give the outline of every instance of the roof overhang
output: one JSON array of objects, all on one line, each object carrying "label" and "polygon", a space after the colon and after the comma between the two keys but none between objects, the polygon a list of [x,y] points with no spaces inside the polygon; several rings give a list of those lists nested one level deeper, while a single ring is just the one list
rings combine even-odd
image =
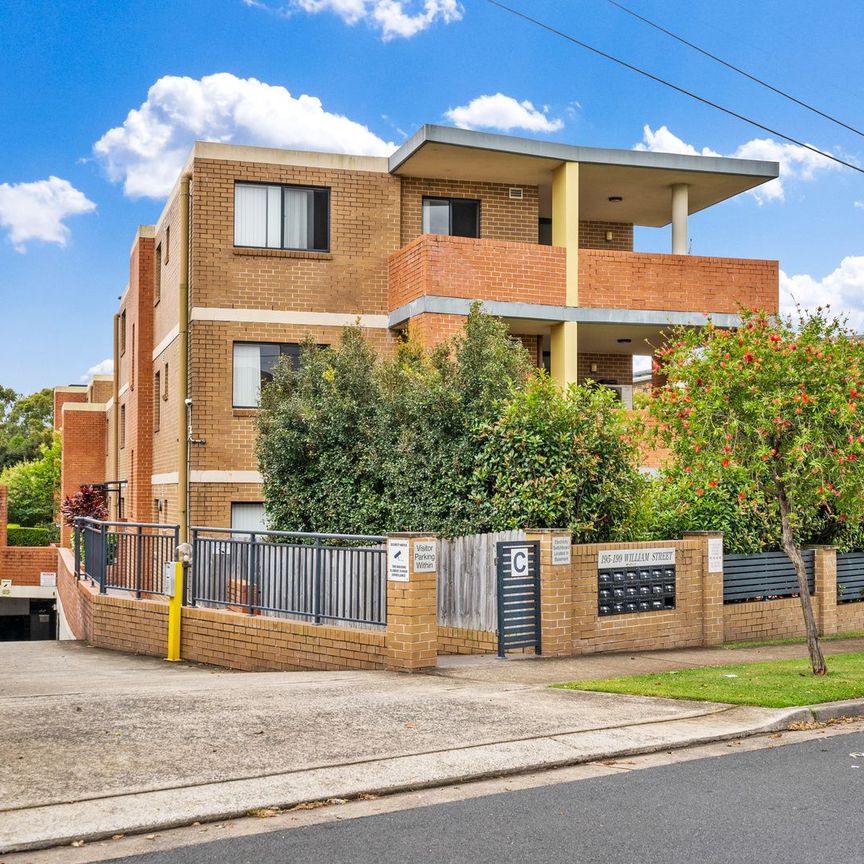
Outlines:
[{"label": "roof overhang", "polygon": [[[554,171],[565,162],[580,162],[580,219],[625,222],[659,228],[671,221],[671,185],[685,182],[689,187],[689,213],[697,212],[778,177],[780,168],[776,162],[585,147],[426,124],[389,158],[389,170],[393,175],[426,178],[494,182],[550,188]],[[549,209],[546,201],[541,193],[541,209]],[[610,202],[609,197],[621,197],[621,202]]]}]

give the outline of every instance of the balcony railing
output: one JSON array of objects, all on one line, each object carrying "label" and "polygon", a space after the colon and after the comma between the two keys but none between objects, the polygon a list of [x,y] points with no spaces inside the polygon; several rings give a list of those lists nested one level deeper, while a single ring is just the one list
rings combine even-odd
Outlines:
[{"label": "balcony railing", "polygon": [[389,263],[389,309],[394,310],[424,295],[493,301],[564,305],[566,297],[565,274],[566,254],[564,248],[528,243],[434,235],[423,235],[391,255]]},{"label": "balcony railing", "polygon": [[583,307],[705,312],[712,313],[737,313],[741,306],[775,312],[778,307],[779,266],[777,261],[681,255],[655,254],[586,249],[579,250],[579,306]]}]

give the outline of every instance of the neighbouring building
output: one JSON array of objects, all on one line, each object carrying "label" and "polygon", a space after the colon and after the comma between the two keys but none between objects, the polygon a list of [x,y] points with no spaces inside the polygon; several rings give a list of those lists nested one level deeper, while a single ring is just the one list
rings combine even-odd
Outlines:
[{"label": "neighbouring building", "polygon": [[[633,393],[633,356],[652,353],[670,324],[703,326],[708,312],[720,326],[736,326],[739,304],[777,311],[778,262],[688,255],[688,216],[778,177],[778,165],[772,162],[589,148],[426,125],[388,159],[197,142],[156,225],[139,227],[130,250],[130,279],[114,319],[115,375],[95,377],[88,386],[56,388],[55,424],[63,433],[62,493],[71,494],[83,483],[106,483],[113,519],[254,528],[263,524],[262,491],[254,453],[256,407],[260,388],[281,356],[297,356],[298,346],[307,335],[319,344],[334,344],[344,326],[357,322],[375,346],[386,352],[408,331],[430,346],[456,332],[475,299],[506,322],[537,360],[562,382],[594,379],[616,388],[626,404]],[[662,226],[672,223],[672,254],[646,254],[633,251],[634,226]]]}]

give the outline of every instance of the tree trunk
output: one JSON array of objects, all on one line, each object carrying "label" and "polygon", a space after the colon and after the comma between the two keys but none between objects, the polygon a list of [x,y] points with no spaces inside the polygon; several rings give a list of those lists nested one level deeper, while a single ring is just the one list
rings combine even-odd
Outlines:
[{"label": "tree trunk", "polygon": [[794,540],[789,517],[789,504],[784,484],[778,480],[777,489],[782,531],[782,545],[785,552],[792,562],[797,576],[799,594],[806,630],[808,648],[813,674],[824,675],[828,672],[819,641],[818,632],[812,605],[806,573],[800,550]]}]

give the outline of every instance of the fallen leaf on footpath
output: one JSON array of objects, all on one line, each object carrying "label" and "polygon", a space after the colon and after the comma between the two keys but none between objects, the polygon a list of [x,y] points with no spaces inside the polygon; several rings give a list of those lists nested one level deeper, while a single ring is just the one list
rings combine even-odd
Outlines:
[{"label": "fallen leaf on footpath", "polygon": [[270,818],[278,815],[282,812],[280,808],[274,807],[264,807],[260,808],[256,808],[247,812],[249,816],[260,818]]},{"label": "fallen leaf on footpath", "polygon": [[81,847],[85,845],[85,841],[83,840],[75,840],[77,841],[72,841],[71,846],[76,848]]},{"label": "fallen leaf on footpath", "polygon": [[357,796],[359,800],[375,800],[380,797],[376,794],[367,792],[362,792]]},{"label": "fallen leaf on footpath", "polygon": [[121,839],[126,836],[125,835],[125,834],[120,833],[118,834],[112,835],[112,840],[117,840]]}]

